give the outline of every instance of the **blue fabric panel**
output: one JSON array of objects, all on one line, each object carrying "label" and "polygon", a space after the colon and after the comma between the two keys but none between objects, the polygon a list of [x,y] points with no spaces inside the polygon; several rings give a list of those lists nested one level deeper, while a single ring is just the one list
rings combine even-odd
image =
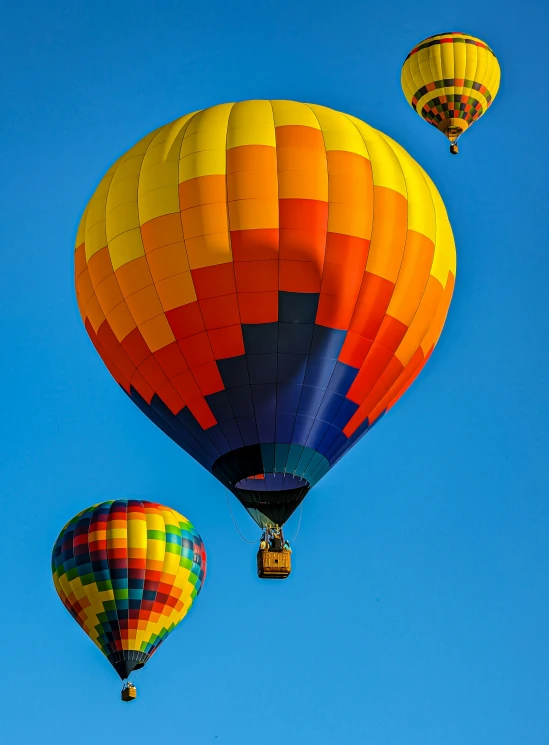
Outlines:
[{"label": "blue fabric panel", "polygon": [[222,454],[227,452],[232,449],[230,444],[224,434],[219,424],[214,426],[207,429],[207,434],[208,436],[218,451]]},{"label": "blue fabric panel", "polygon": [[245,445],[255,444],[259,442],[255,417],[252,415],[250,416],[237,417],[236,420]]},{"label": "blue fabric panel", "polygon": [[343,395],[347,393],[351,385],[354,381],[359,370],[338,361],[335,368],[331,379],[328,385],[328,388],[337,392]]},{"label": "blue fabric panel", "polygon": [[314,328],[314,324],[298,323],[279,323],[278,349],[279,353],[290,354],[309,354]]},{"label": "blue fabric panel", "polygon": [[300,385],[277,385],[277,404],[276,408],[278,413],[287,413],[296,414],[299,404],[302,388]]},{"label": "blue fabric panel", "polygon": [[247,385],[236,388],[232,388],[227,391],[228,398],[235,416],[236,417],[246,416],[254,414],[253,400],[250,386]]},{"label": "blue fabric panel", "polygon": [[221,391],[207,395],[205,398],[213,414],[218,422],[222,422],[234,418],[234,413],[228,396],[226,391]]},{"label": "blue fabric panel", "polygon": [[303,385],[297,414],[315,417],[324,397],[325,389],[311,386]]},{"label": "blue fabric panel", "polygon": [[306,370],[308,358],[306,354],[301,355],[283,354],[278,353],[278,362],[277,379],[278,383],[293,383],[300,384],[303,382]]},{"label": "blue fabric panel", "polygon": [[343,429],[360,406],[346,398],[344,398],[338,411],[332,421],[332,424],[340,429]]},{"label": "blue fabric panel", "polygon": [[279,301],[279,322],[294,323],[309,323],[314,324],[317,312],[319,299],[319,293],[293,293],[281,291],[278,293]]},{"label": "blue fabric panel", "polygon": [[265,473],[275,473],[275,452],[274,437],[273,442],[266,444],[261,444],[261,452],[263,463]]},{"label": "blue fabric panel", "polygon": [[237,423],[235,419],[220,423],[220,428],[223,432],[232,449],[236,449],[245,446]]},{"label": "blue fabric panel", "polygon": [[306,443],[308,447],[312,448],[316,450],[320,444],[327,430],[330,425],[329,422],[318,419],[317,418],[312,426]]},{"label": "blue fabric panel", "polygon": [[235,357],[226,359],[218,360],[217,365],[224,385],[226,389],[242,386],[249,383],[246,357],[242,355]]},{"label": "blue fabric panel", "polygon": [[276,419],[276,442],[285,443],[289,443],[292,441],[292,437],[295,419],[295,415],[293,414],[282,413],[277,410]]},{"label": "blue fabric panel", "polygon": [[215,460],[219,457],[217,449],[208,437],[207,432],[203,430],[201,426],[196,420],[188,408],[184,408],[179,413],[176,418],[185,429],[188,432],[196,439],[212,459]]},{"label": "blue fabric panel", "polygon": [[246,354],[277,353],[278,329],[278,322],[273,323],[255,324],[242,324],[243,337]]},{"label": "blue fabric panel", "polygon": [[270,354],[264,354],[246,355],[247,359],[250,381],[253,384],[257,384],[276,383],[277,373],[277,355],[274,353]]},{"label": "blue fabric panel", "polygon": [[276,406],[276,384],[268,384],[266,385],[253,385],[252,390],[259,440],[259,442],[275,442]]},{"label": "blue fabric panel", "polygon": [[330,424],[324,436],[317,449],[320,452],[327,457],[327,453],[333,444],[341,434],[341,430],[337,428]]},{"label": "blue fabric panel", "polygon": [[305,445],[315,417],[298,415],[295,422],[292,438],[292,443],[296,443],[301,445]]},{"label": "blue fabric panel", "polygon": [[326,456],[331,463],[339,449],[347,443],[349,438],[347,438],[341,431],[338,436],[334,440],[330,447],[327,451]]},{"label": "blue fabric panel", "polygon": [[330,381],[336,365],[336,360],[322,357],[312,358],[314,357],[309,357],[309,359],[305,375],[304,383],[307,385],[314,385],[325,389]]},{"label": "blue fabric panel", "polygon": [[330,423],[339,409],[344,398],[343,396],[329,389],[328,388],[325,395],[316,417]]},{"label": "blue fabric panel", "polygon": [[315,325],[314,330],[310,354],[315,357],[319,356],[337,360],[348,331],[333,329],[317,325]]}]

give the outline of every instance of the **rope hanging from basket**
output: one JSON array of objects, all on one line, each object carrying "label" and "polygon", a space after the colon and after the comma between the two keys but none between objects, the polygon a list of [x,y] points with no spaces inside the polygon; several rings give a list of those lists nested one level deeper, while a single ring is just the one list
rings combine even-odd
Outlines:
[{"label": "rope hanging from basket", "polygon": [[261,539],[261,535],[258,540],[248,540],[241,532],[235,519],[231,505],[228,491],[225,486],[225,491],[227,502],[232,519],[235,527],[238,533],[244,542],[251,545],[259,543]]}]

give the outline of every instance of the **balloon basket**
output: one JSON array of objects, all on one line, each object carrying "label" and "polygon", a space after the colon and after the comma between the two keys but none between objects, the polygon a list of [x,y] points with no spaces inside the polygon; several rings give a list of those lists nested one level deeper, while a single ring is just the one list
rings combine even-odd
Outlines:
[{"label": "balloon basket", "polygon": [[291,552],[286,550],[276,551],[265,549],[259,549],[257,556],[257,573],[259,578],[264,579],[285,579],[291,574]]},{"label": "balloon basket", "polygon": [[136,686],[128,682],[122,689],[121,694],[121,701],[127,702],[135,700],[137,696],[137,691]]}]

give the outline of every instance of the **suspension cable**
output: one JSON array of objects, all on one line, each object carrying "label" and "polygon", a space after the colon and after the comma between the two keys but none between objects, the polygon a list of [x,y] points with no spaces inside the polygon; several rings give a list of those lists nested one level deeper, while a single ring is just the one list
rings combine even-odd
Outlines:
[{"label": "suspension cable", "polygon": [[235,527],[242,540],[248,544],[256,544],[260,542],[261,538],[254,540],[249,540],[243,535],[238,526],[235,518],[233,512],[231,505],[227,488],[225,486],[225,491],[227,502],[232,519]]}]

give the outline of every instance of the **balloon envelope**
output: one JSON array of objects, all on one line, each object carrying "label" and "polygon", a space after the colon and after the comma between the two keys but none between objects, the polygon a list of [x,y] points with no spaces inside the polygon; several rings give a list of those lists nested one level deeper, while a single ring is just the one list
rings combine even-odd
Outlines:
[{"label": "balloon envelope", "polygon": [[435,35],[424,40],[410,52],[403,65],[401,77],[402,88],[408,102],[419,115],[453,141],[484,114],[493,102],[500,86],[500,66],[495,54],[485,42],[463,33],[453,32]]},{"label": "balloon envelope", "polygon": [[75,259],[77,299],[87,332],[111,373],[137,406],[159,427],[231,490],[260,525],[285,522],[312,486],[367,432],[404,392],[422,369],[441,333],[454,287],[455,247],[446,211],[436,188],[420,166],[394,141],[356,118],[321,106],[285,101],[250,101],[216,106],[183,117],[151,133],[124,155],[105,175],[87,207],[78,230]]},{"label": "balloon envelope", "polygon": [[153,502],[133,500],[118,500],[97,504],[76,515],[61,531],[52,551],[52,570],[55,587],[65,607],[107,658],[122,679],[127,678],[133,670],[143,666],[169,634],[183,619],[202,587],[206,571],[206,554],[202,540],[190,522],[176,511]]}]

